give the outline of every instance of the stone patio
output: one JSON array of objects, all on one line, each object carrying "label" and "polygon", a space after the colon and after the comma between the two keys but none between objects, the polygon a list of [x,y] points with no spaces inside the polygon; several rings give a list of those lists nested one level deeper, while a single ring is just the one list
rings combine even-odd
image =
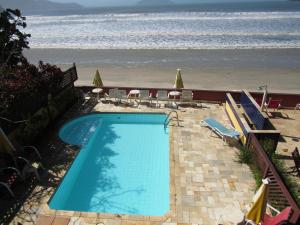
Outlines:
[{"label": "stone patio", "polygon": [[[171,168],[171,211],[163,217],[152,217],[104,214],[72,212],[57,211],[49,210],[47,203],[75,155],[71,153],[63,145],[53,148],[62,148],[61,152],[65,152],[70,159],[66,161],[64,166],[57,163],[49,168],[45,180],[38,184],[21,207],[11,224],[16,225],[20,223],[24,225],[35,224],[60,224],[54,221],[64,221],[63,224],[75,225],[94,224],[116,225],[143,224],[152,225],[156,224],[171,225],[187,225],[195,224],[214,225],[218,223],[234,224],[230,222],[241,216],[241,212],[245,212],[249,206],[255,190],[255,182],[248,167],[237,162],[236,149],[223,143],[222,139],[211,133],[210,129],[200,126],[201,119],[212,117],[224,123],[229,123],[224,110],[224,106],[215,104],[204,104],[203,107],[181,107],[177,110],[180,120],[180,126],[176,126],[176,122],[171,122],[170,141],[170,158],[173,162]],[[136,107],[129,107],[122,105],[107,104],[99,103],[94,107],[94,111],[109,112],[169,112],[170,108],[156,108],[143,105]],[[52,146],[56,144],[54,140],[48,140]],[[60,160],[57,156],[51,160]],[[55,176],[49,177],[55,171]],[[57,138],[55,134],[52,138]]]}]

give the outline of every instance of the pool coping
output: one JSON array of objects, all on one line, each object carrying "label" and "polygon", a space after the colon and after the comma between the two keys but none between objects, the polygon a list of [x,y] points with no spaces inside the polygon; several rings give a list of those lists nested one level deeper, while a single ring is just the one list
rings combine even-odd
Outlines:
[{"label": "pool coping", "polygon": [[[63,181],[69,170],[73,164],[77,156],[80,151],[77,151],[73,161],[65,172],[58,185],[55,189],[51,191],[49,200],[43,204],[41,208],[40,215],[50,216],[75,217],[87,218],[108,219],[126,220],[133,221],[140,221],[161,222],[165,221],[175,214],[176,214],[176,209],[175,204],[176,206],[175,179],[175,166],[174,143],[174,130],[172,126],[169,126],[169,162],[170,176],[169,193],[170,197],[169,201],[170,205],[170,208],[168,212],[162,216],[145,216],[141,215],[119,214],[104,213],[86,212],[74,211],[58,210],[50,209],[49,204],[59,187]],[[64,123],[65,124],[77,118],[84,116],[95,114],[103,114],[107,113],[120,114],[119,112],[92,112],[72,118]],[[168,115],[164,112],[122,112],[122,114],[163,114]]]}]

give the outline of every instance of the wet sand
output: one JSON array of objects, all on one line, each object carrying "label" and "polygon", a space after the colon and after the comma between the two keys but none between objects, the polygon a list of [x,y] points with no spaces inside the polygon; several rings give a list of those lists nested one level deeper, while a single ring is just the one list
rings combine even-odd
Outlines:
[{"label": "wet sand", "polygon": [[270,91],[277,92],[285,92],[300,93],[300,49],[233,49],[211,50],[124,50],[112,50],[62,49],[30,49],[24,53],[31,63],[36,63],[40,60],[58,65],[63,69],[70,67],[74,61],[77,67],[79,78],[75,85],[91,85],[96,68],[100,68],[100,73],[105,86],[151,87],[166,88],[172,87],[177,68],[181,68],[185,88],[206,89],[238,90],[243,89],[256,90],[258,86],[267,84]]}]

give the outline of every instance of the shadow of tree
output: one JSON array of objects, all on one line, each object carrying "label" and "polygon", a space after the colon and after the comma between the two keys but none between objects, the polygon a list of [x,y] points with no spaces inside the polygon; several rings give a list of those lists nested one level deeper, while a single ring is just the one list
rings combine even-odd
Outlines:
[{"label": "shadow of tree", "polygon": [[[33,176],[22,182],[17,184],[13,189],[16,197],[12,198],[4,193],[1,192],[0,201],[0,224],[9,224],[14,219],[23,223],[27,222],[32,223],[35,221],[39,204],[47,197],[50,196],[53,191],[58,185],[62,177],[62,174],[67,170],[77,154],[77,150],[66,148],[66,144],[61,141],[57,135],[60,128],[63,124],[71,118],[74,118],[82,113],[78,107],[78,103],[71,106],[67,112],[59,117],[56,121],[51,124],[48,128],[34,144],[39,150],[42,156],[42,162],[45,169],[40,175],[41,181],[37,181]],[[25,202],[30,204],[25,204]]]},{"label": "shadow of tree", "polygon": [[[80,151],[81,157],[87,157],[81,166],[78,162],[74,167],[81,167],[77,178],[73,177],[76,181],[73,186],[68,198],[62,203],[57,204],[57,201],[54,201],[54,205],[60,209],[65,210],[84,211],[105,212],[109,209],[121,209],[128,213],[136,213],[138,210],[128,205],[122,205],[114,200],[115,196],[125,195],[129,193],[134,193],[139,194],[143,191],[142,189],[130,190],[123,190],[118,181],[118,178],[111,173],[111,170],[117,166],[110,160],[119,154],[110,147],[119,137],[116,134],[112,125],[103,121],[100,127],[91,138],[89,143],[85,143]],[[73,172],[71,167],[70,172],[71,176],[76,176]],[[57,193],[63,191],[63,189],[58,189]],[[63,193],[59,193],[57,196],[65,195]]]}]

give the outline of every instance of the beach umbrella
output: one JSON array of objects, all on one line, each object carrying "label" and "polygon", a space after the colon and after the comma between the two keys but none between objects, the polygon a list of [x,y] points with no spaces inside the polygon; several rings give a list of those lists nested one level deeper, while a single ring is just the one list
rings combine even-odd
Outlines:
[{"label": "beach umbrella", "polygon": [[181,75],[181,69],[177,69],[176,79],[175,80],[174,84],[174,88],[179,89],[184,88],[183,81]]},{"label": "beach umbrella", "polygon": [[248,211],[246,215],[246,219],[250,220],[256,223],[257,224],[259,224],[263,218],[264,215],[266,210],[267,202],[268,191],[269,187],[270,179],[268,178],[262,180],[263,183],[262,184],[258,190],[253,198],[253,204],[249,211]]},{"label": "beach umbrella", "polygon": [[97,68],[93,81],[93,83],[96,87],[100,88],[103,87],[103,83],[101,79],[100,74]]}]

